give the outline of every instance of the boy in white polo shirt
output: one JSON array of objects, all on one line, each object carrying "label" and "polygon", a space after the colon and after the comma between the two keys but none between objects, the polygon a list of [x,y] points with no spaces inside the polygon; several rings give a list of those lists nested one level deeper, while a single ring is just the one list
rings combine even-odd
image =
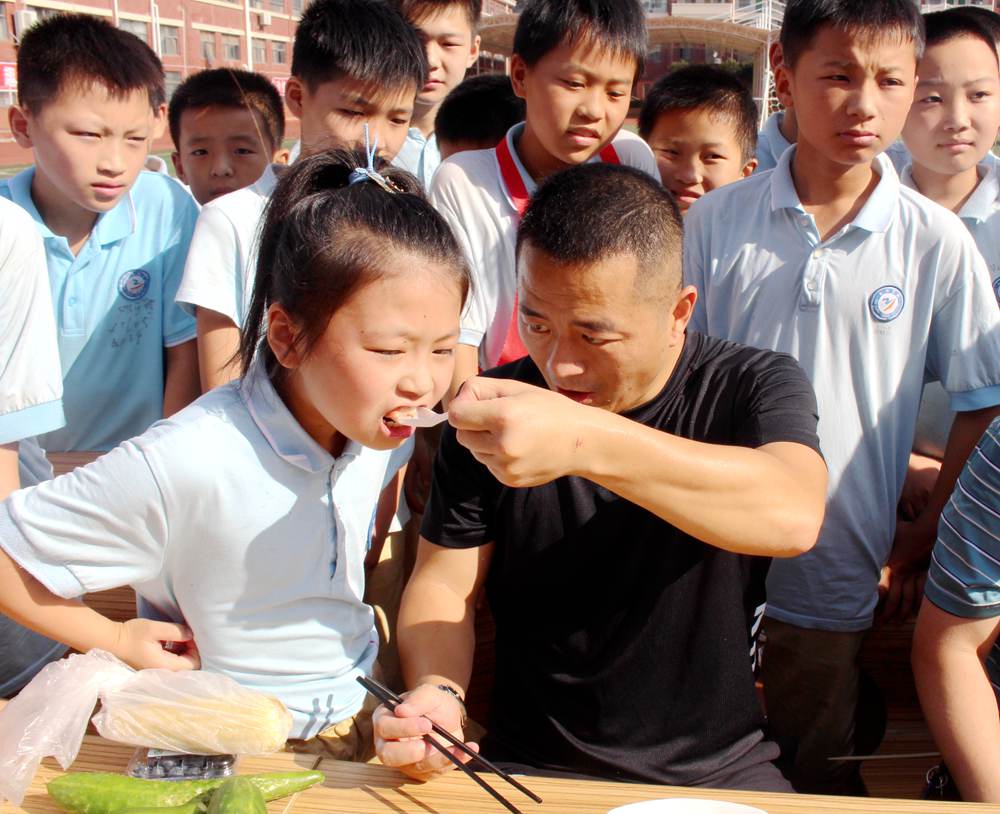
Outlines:
[{"label": "boy in white polo shirt", "polygon": [[[927,47],[920,63],[919,83],[902,136],[913,160],[901,173],[901,182],[956,213],[969,230],[988,267],[994,291],[1000,299],[1000,168],[988,158],[1000,125],[1000,74],[995,39],[978,17],[955,9],[926,15]],[[915,495],[909,502],[909,508],[932,488],[937,467],[933,460],[942,458],[953,416],[948,409],[947,396],[936,381],[926,387],[913,448],[922,457],[911,462],[914,478],[926,472],[922,489],[914,479]]]},{"label": "boy in white polo shirt", "polygon": [[[828,759],[853,752],[858,689],[857,651],[872,622],[880,588],[888,615],[913,605],[935,538],[937,520],[965,460],[1000,405],[1000,320],[983,260],[954,215],[900,184],[888,158],[879,154],[898,137],[911,104],[924,34],[922,18],[910,0],[795,0],[787,5],[781,36],[783,58],[776,83],[783,103],[797,111],[798,140],[771,172],[719,190],[692,206],[687,221],[685,276],[701,293],[691,324],[709,334],[793,354],[805,368],[818,394],[820,442],[831,474],[826,517],[817,547],[802,557],[773,564],[769,577],[763,676],[769,719],[776,736],[798,743],[790,778],[801,792],[865,793],[856,765]],[[957,415],[937,487],[924,512],[913,523],[896,526],[895,518],[925,374],[944,382]]]},{"label": "boy in white polo shirt", "polygon": [[[636,167],[659,179],[651,149],[636,135],[620,130],[628,112],[634,78],[642,73],[646,44],[645,14],[638,0],[568,0],[528,0],[522,7],[514,38],[511,78],[516,93],[526,101],[525,123],[513,127],[496,149],[462,152],[441,165],[432,185],[431,200],[452,227],[466,252],[475,282],[464,314],[452,392],[479,370],[524,356],[516,320],[515,242],[517,223],[538,183],[558,169],[596,159]],[[581,206],[600,203],[580,201]]]},{"label": "boy in white polo shirt", "polygon": [[[423,86],[426,70],[424,51],[416,30],[389,4],[375,0],[317,0],[309,5],[296,29],[290,78],[286,88],[286,103],[301,123],[301,157],[337,146],[364,144],[364,124],[378,143],[380,157],[391,161],[404,141],[413,111],[415,94]],[[201,211],[176,300],[196,315],[201,383],[203,393],[238,376],[234,358],[254,282],[255,240],[265,209],[283,166],[271,164],[254,184],[210,202]]]},{"label": "boy in white polo shirt", "polygon": [[106,450],[187,404],[198,393],[194,321],[175,305],[174,298],[197,213],[196,205],[180,186],[162,175],[142,171],[155,112],[152,103],[164,81],[160,62],[145,43],[93,16],[57,15],[38,24],[23,36],[18,51],[19,105],[10,110],[11,129],[18,144],[34,151],[35,165],[0,184],[0,195],[14,201],[31,215],[44,240],[62,368],[66,426],[39,436],[40,446],[49,451]]},{"label": "boy in white polo shirt", "polygon": [[[61,398],[62,386],[55,327],[47,276],[44,247],[30,216],[16,205],[0,198],[0,321],[0,501],[20,486],[18,454],[20,440],[60,428],[64,423]],[[8,617],[0,615],[0,698],[12,697],[48,662],[61,657],[67,648],[18,624]]]},{"label": "boy in white polo shirt", "polygon": [[428,63],[428,72],[425,84],[417,95],[413,118],[405,141],[394,162],[398,166],[414,174],[428,191],[434,174],[442,159],[436,135],[436,116],[445,98],[462,82],[467,70],[478,61],[480,38],[476,33],[482,10],[482,0],[395,0],[402,13],[419,30],[423,40]]}]

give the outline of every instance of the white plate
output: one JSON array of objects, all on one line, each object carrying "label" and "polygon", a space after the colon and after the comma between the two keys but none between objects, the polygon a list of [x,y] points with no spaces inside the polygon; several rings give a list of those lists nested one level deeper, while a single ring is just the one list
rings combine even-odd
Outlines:
[{"label": "white plate", "polygon": [[648,801],[630,804],[613,809],[607,814],[767,814],[763,810],[745,805],[728,802],[704,799],[681,798]]}]

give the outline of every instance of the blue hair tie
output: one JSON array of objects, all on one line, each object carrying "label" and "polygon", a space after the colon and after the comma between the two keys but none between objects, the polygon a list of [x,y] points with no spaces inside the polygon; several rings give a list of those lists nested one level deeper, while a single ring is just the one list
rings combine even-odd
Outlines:
[{"label": "blue hair tie", "polygon": [[376,183],[386,191],[392,193],[398,190],[375,169],[374,163],[378,144],[378,137],[370,144],[369,126],[367,121],[364,125],[365,153],[367,162],[367,167],[357,167],[349,175],[348,184],[352,185],[370,180]]}]

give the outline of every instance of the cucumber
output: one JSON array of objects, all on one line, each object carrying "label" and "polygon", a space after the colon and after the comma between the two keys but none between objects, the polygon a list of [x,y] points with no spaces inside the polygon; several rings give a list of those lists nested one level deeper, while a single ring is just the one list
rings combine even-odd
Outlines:
[{"label": "cucumber", "polygon": [[[48,783],[47,790],[52,799],[64,809],[75,814],[123,814],[130,809],[175,807],[188,803],[219,788],[225,781],[221,779],[182,781],[146,780],[108,773],[69,773],[56,778]],[[317,771],[299,771],[295,772],[271,773],[248,776],[267,801],[275,800],[310,787],[322,781],[325,775]]]},{"label": "cucumber", "polygon": [[294,772],[268,773],[248,776],[262,793],[264,800],[269,802],[304,790],[324,781],[326,777],[321,771],[298,771]]},{"label": "cucumber", "polygon": [[233,777],[225,780],[222,784],[212,795],[207,814],[266,814],[266,806],[264,798],[261,792],[251,779],[247,777]]},{"label": "cucumber", "polygon": [[66,810],[78,814],[112,814],[138,808],[161,808],[179,806],[217,788],[221,783],[221,779],[185,781],[158,781],[144,780],[111,773],[71,773],[55,778],[47,784],[48,793],[56,803]]}]

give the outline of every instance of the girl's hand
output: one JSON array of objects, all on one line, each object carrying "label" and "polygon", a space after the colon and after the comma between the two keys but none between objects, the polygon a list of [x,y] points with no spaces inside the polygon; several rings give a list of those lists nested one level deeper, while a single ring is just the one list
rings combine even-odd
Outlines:
[{"label": "girl's hand", "polygon": [[[192,632],[186,626],[174,623],[140,619],[132,619],[121,624],[113,654],[126,663],[136,669],[161,668],[175,671],[200,669],[200,659]],[[169,650],[165,649],[164,645],[175,645]]]}]

